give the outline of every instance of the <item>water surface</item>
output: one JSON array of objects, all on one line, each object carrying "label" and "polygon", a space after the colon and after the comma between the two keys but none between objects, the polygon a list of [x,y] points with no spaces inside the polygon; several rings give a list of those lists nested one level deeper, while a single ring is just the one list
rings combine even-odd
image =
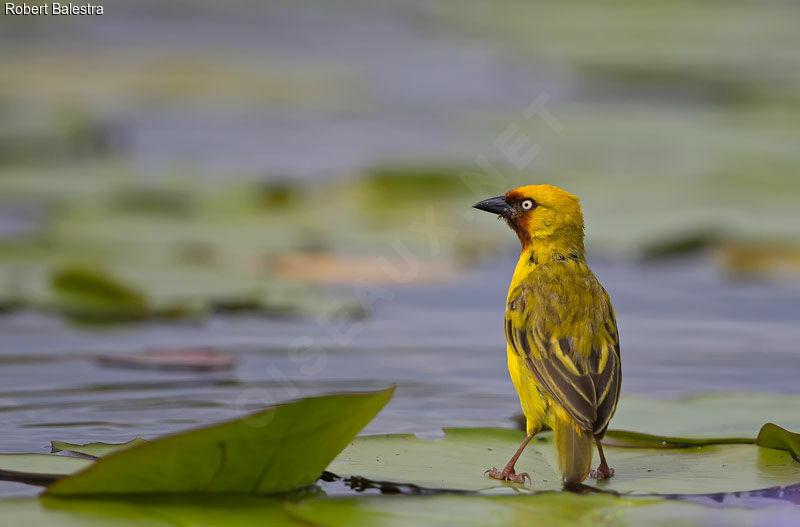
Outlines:
[{"label": "water surface", "polygon": [[[335,391],[373,389],[397,384],[396,396],[364,433],[408,432],[435,437],[443,427],[512,426],[511,417],[520,410],[507,373],[502,326],[505,292],[514,261],[512,255],[468,274],[462,281],[445,285],[392,288],[390,297],[375,303],[373,316],[361,322],[342,324],[328,321],[273,319],[257,317],[217,317],[202,325],[143,325],[91,331],[70,326],[59,319],[27,313],[0,317],[0,414],[4,423],[0,444],[1,452],[48,452],[49,440],[123,442],[137,436],[146,438],[231,418],[286,399]],[[624,366],[623,393],[669,398],[710,391],[799,393],[796,374],[800,369],[797,284],[734,282],[721,276],[701,260],[651,266],[603,260],[592,263],[596,273],[607,287],[618,313]],[[98,365],[95,356],[132,353],[146,348],[208,347],[235,352],[238,361],[234,370],[222,373],[173,372],[109,368]],[[0,494],[34,493],[34,488],[3,483]]]}]

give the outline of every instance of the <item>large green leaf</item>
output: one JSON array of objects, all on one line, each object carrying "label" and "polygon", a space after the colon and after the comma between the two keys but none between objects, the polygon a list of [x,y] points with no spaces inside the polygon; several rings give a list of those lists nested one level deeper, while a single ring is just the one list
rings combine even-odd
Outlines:
[{"label": "large green leaf", "polygon": [[189,492],[217,493],[228,492],[259,494],[285,491],[314,482],[326,466],[357,433],[375,416],[391,397],[393,389],[369,393],[340,394],[304,399],[271,408],[237,420],[169,436],[112,453],[81,472],[58,481],[48,488],[47,494],[54,495]]},{"label": "large green leaf", "polygon": [[550,527],[584,527],[677,526],[686,527],[716,525],[751,527],[755,525],[791,525],[791,523],[779,523],[796,517],[796,509],[789,504],[755,510],[732,509],[719,509],[676,500],[628,499],[604,495],[578,495],[567,493],[547,493],[531,496],[464,496],[444,495],[428,497],[368,497],[357,499],[323,500],[310,500],[288,506],[291,514],[312,524],[333,527],[402,527],[410,525],[447,525],[493,527],[540,525]]},{"label": "large green leaf", "polygon": [[[327,469],[341,476],[360,476],[372,480],[414,484],[427,488],[492,492],[516,490],[554,490],[560,488],[560,478],[556,467],[551,434],[541,434],[526,449],[517,464],[518,472],[529,472],[533,481],[526,487],[490,479],[483,470],[504,465],[524,438],[521,432],[496,429],[447,429],[443,439],[425,440],[409,435],[391,435],[359,437],[338,456]],[[762,449],[746,444],[700,446],[677,449],[631,448],[606,447],[606,456],[616,471],[615,477],[597,484],[603,489],[626,493],[686,494],[742,491],[800,483],[800,463],[795,462],[789,453],[777,450]]]}]

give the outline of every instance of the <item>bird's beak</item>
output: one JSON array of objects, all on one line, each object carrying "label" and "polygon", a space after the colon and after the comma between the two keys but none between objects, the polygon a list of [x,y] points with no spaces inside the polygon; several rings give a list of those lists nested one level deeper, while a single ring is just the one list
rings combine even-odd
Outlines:
[{"label": "bird's beak", "polygon": [[513,212],[513,208],[508,205],[505,201],[504,196],[498,196],[481,201],[473,205],[474,208],[503,216],[508,216]]}]

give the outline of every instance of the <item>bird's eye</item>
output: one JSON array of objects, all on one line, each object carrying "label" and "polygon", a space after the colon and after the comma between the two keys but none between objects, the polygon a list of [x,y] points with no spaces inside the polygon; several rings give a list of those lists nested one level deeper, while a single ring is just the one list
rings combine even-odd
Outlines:
[{"label": "bird's eye", "polygon": [[530,210],[533,208],[534,204],[532,200],[531,199],[527,199],[521,202],[521,206],[523,210]]}]

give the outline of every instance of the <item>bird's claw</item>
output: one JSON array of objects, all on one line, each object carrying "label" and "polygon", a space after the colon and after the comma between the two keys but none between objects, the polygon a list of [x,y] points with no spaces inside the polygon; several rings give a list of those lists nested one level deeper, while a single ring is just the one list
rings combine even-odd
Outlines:
[{"label": "bird's claw", "polygon": [[590,477],[598,481],[601,481],[605,479],[608,479],[614,476],[615,472],[613,468],[606,466],[599,466],[598,469],[590,471]]},{"label": "bird's claw", "polygon": [[516,483],[524,484],[527,477],[527,479],[529,484],[532,484],[532,480],[529,474],[525,472],[526,473],[514,474],[510,475],[508,479]]},{"label": "bird's claw", "polygon": [[508,481],[524,485],[527,477],[528,482],[532,484],[532,479],[528,473],[524,473],[516,474],[513,468],[501,471],[494,467],[485,471],[491,478],[504,481]]}]

